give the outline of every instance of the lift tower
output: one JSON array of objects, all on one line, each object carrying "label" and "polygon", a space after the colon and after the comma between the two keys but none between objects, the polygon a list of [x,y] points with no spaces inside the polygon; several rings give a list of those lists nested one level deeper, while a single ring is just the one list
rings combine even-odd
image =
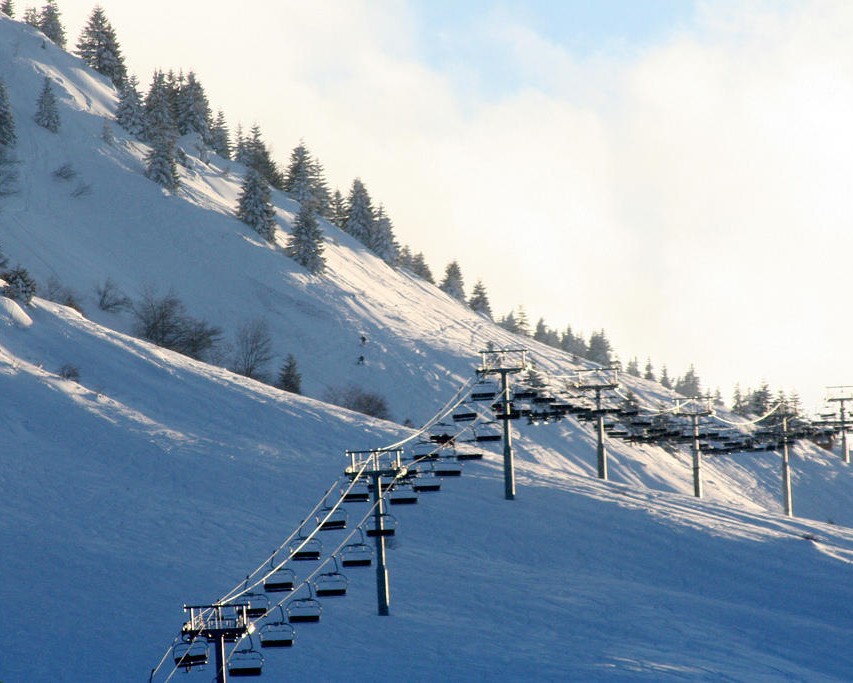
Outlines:
[{"label": "lift tower", "polygon": [[253,631],[253,627],[247,616],[247,604],[225,604],[217,603],[212,605],[184,605],[184,610],[190,613],[190,619],[182,626],[182,635],[192,640],[200,638],[204,639],[215,646],[216,674],[216,683],[227,683],[227,671],[225,649],[225,643],[235,643]]},{"label": "lift tower", "polygon": [[500,418],[503,424],[503,442],[505,499],[512,501],[515,497],[515,480],[510,421],[513,414],[511,404],[509,375],[519,373],[529,368],[526,357],[527,349],[511,349],[489,350],[481,351],[481,366],[477,371],[479,376],[494,375],[500,375],[501,381],[501,393],[499,401],[501,405]]},{"label": "lift tower", "polygon": [[383,480],[390,482],[385,486],[392,486],[392,482],[406,475],[408,469],[401,465],[402,450],[396,449],[379,449],[370,451],[346,451],[352,461],[347,471],[347,476],[356,477],[360,471],[363,476],[369,478],[373,507],[373,530],[367,534],[374,536],[376,552],[376,570],[377,612],[379,616],[390,616],[390,600],[389,581],[386,560],[386,536],[393,534],[395,529],[385,527],[385,518]]},{"label": "lift tower", "polygon": [[710,395],[703,397],[694,397],[685,401],[677,400],[675,414],[689,416],[692,422],[692,457],[693,463],[694,497],[702,498],[703,492],[701,473],[701,457],[699,423],[699,418],[712,415]]},{"label": "lift tower", "polygon": [[613,366],[606,368],[596,368],[577,371],[574,387],[582,392],[594,391],[595,399],[595,409],[592,414],[596,417],[597,447],[597,461],[598,479],[608,480],[607,455],[604,442],[604,417],[610,410],[603,408],[602,403],[602,391],[615,389],[619,388],[618,377],[618,368]]},{"label": "lift tower", "polygon": [[841,442],[842,456],[845,463],[850,463],[850,456],[847,435],[847,427],[848,423],[846,417],[845,402],[849,401],[853,401],[853,386],[833,386],[827,388],[828,396],[826,400],[829,403],[839,403],[839,418],[837,424],[840,430],[841,436]]}]

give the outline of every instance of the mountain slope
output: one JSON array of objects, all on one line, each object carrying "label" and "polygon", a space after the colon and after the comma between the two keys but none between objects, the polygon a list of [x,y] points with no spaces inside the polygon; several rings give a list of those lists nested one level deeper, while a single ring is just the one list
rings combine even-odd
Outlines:
[{"label": "mountain slope", "polygon": [[[147,287],[176,291],[192,313],[233,333],[244,320],[267,319],[279,354],[295,353],[309,394],[320,399],[327,389],[353,383],[387,396],[395,419],[424,423],[472,376],[482,347],[527,345],[542,374],[564,376],[591,365],[501,330],[422,281],[390,269],[349,237],[325,222],[329,274],[310,277],[282,253],[296,202],[276,193],[281,231],[276,245],[266,245],[231,215],[242,171],[238,165],[192,151],[179,193],[167,195],[141,174],[145,147],[116,131],[116,144],[104,143],[100,133],[116,99],[108,84],[24,25],[0,17],[0,73],[10,93],[18,126],[21,192],[0,203],[0,245],[44,284],[51,276],[77,292],[86,316],[38,298],[25,310],[0,296],[0,389],[5,409],[0,424],[0,544],[0,601],[13,641],[0,658],[0,681],[145,680],[177,634],[184,619],[181,604],[214,601],[249,574],[307,515],[348,465],[345,450],[379,448],[413,432],[270,387],[129,337],[131,318],[98,311],[94,289],[109,277],[134,298]],[[519,491],[517,501],[504,501],[500,456],[465,464],[465,476],[399,514],[400,530],[389,553],[392,599],[390,618],[375,617],[374,574],[353,569],[349,597],[326,603],[322,624],[301,628],[293,651],[267,653],[267,676],[274,681],[293,674],[313,680],[371,680],[403,674],[416,680],[637,678],[844,680],[850,670],[847,573],[853,550],[852,523],[849,468],[831,453],[804,444],[794,451],[794,510],[816,522],[780,517],[778,455],[765,453],[706,460],[706,500],[694,500],[687,452],[610,441],[610,483],[595,478],[595,442],[589,426],[567,420],[538,428],[515,422]],[[63,129],[55,136],[30,122],[43,73],[57,79]],[[623,386],[650,404],[668,404],[669,398],[656,384],[627,377]],[[79,172],[69,184],[52,176],[65,163]],[[79,370],[78,382],[60,377],[68,365]],[[333,548],[343,534],[330,531],[323,547]],[[208,681],[210,670],[188,677]],[[73,197],[81,182],[91,190]]]}]

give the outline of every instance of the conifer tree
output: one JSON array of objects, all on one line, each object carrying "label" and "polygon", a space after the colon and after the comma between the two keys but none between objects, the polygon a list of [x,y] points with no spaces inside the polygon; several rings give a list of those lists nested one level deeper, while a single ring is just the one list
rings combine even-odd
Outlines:
[{"label": "conifer tree", "polygon": [[233,160],[250,167],[248,151],[246,144],[246,139],[242,128],[242,124],[238,123],[235,134],[232,156]]},{"label": "conifer tree", "polygon": [[475,284],[468,302],[469,307],[476,312],[484,316],[490,320],[492,319],[492,312],[487,292],[482,280],[478,280]]},{"label": "conifer tree", "polygon": [[626,373],[632,376],[637,377],[641,376],[637,357],[636,356],[630,359],[626,367]]},{"label": "conifer tree", "polygon": [[228,129],[223,111],[220,108],[211,128],[211,147],[215,153],[225,159],[231,159],[231,147]]},{"label": "conifer tree", "polygon": [[408,245],[403,245],[400,249],[397,264],[399,268],[411,271],[412,269],[412,262],[413,258],[411,250]]},{"label": "conifer tree", "polygon": [[659,381],[662,386],[667,389],[672,389],[672,382],[669,377],[668,372],[666,366],[663,366],[661,370],[660,380]]},{"label": "conifer tree", "polygon": [[34,7],[29,7],[25,9],[23,17],[24,22],[28,25],[38,28],[40,23],[39,14],[38,10]]},{"label": "conifer tree", "polygon": [[394,236],[393,226],[382,205],[381,204],[375,215],[367,246],[377,255],[390,265],[396,264],[399,254],[399,247]]},{"label": "conifer tree", "polygon": [[587,358],[592,361],[606,366],[612,364],[612,349],[609,341],[606,337],[603,329],[596,332],[592,333],[590,337]]},{"label": "conifer tree", "polygon": [[286,359],[280,370],[276,386],[278,388],[292,393],[301,394],[301,383],[302,377],[298,370],[296,360],[292,354],[288,354]]},{"label": "conifer tree", "polygon": [[411,270],[415,274],[431,284],[435,284],[434,277],[428,265],[422,252],[420,252],[413,257]]},{"label": "conifer tree", "polygon": [[501,327],[513,333],[518,333],[518,327],[514,311],[510,311],[507,315],[501,317],[497,324]]},{"label": "conifer tree", "polygon": [[250,167],[258,171],[270,186],[280,190],[284,188],[284,177],[277,165],[273,160],[267,147],[262,138],[259,126],[255,124],[251,130],[250,136],[244,140],[244,145],[242,155],[243,159],[238,159]]},{"label": "conifer tree", "polygon": [[60,18],[60,13],[55,0],[47,0],[46,4],[42,8],[38,22],[38,28],[59,47],[65,48],[66,44],[66,34]]},{"label": "conifer tree", "polygon": [[652,363],[650,359],[647,359],[647,364],[646,362],[643,378],[652,381],[656,381],[656,379]]},{"label": "conifer tree", "polygon": [[143,136],[144,141],[152,142],[161,137],[168,137],[174,140],[177,136],[177,129],[173,115],[170,91],[165,74],[159,70],[155,70],[151,85],[145,98],[144,107],[145,112]]},{"label": "conifer tree", "polygon": [[285,173],[284,190],[290,194],[300,205],[313,201],[311,177],[311,167],[312,163],[311,156],[302,140],[291,152],[288,168]]},{"label": "conifer tree", "polygon": [[453,298],[465,302],[464,283],[460,267],[456,261],[452,261],[446,266],[444,278],[439,285],[439,288]]},{"label": "conifer tree", "polygon": [[682,378],[679,378],[674,387],[675,391],[687,397],[696,397],[701,395],[701,385],[698,377],[692,364],[691,364],[688,370]]},{"label": "conifer tree", "polygon": [[140,137],[144,134],[146,117],[141,95],[138,89],[138,82],[136,76],[130,76],[123,84],[120,90],[120,96],[116,111],[116,121],[122,128],[135,137]]},{"label": "conifer tree", "polygon": [[2,12],[9,17],[14,17],[14,5],[13,0],[4,0],[0,6],[0,12]]},{"label": "conifer tree", "polygon": [[516,317],[516,330],[518,334],[529,337],[530,333],[529,323],[524,305],[519,305]]},{"label": "conifer tree", "polygon": [[288,255],[313,274],[322,273],[325,268],[323,237],[311,202],[302,203],[293,226],[293,230],[285,251]]},{"label": "conifer tree", "polygon": [[180,134],[197,133],[205,144],[211,144],[212,139],[211,132],[211,126],[212,120],[210,106],[204,88],[192,70],[187,75],[176,95],[177,125]]},{"label": "conifer tree", "polygon": [[331,204],[330,215],[331,223],[342,229],[346,221],[346,205],[343,197],[340,191],[336,189],[333,195]]},{"label": "conifer tree", "polygon": [[0,147],[11,148],[15,146],[17,141],[17,137],[14,120],[8,95],[4,82],[0,78]]},{"label": "conifer tree", "polygon": [[270,188],[266,181],[256,169],[250,167],[247,171],[238,200],[237,217],[252,228],[268,241],[274,240],[276,222],[275,217],[275,210],[272,204]]},{"label": "conifer tree", "polygon": [[145,175],[152,180],[168,190],[173,191],[179,187],[180,183],[175,156],[175,140],[173,136],[167,135],[160,135],[151,142],[151,148],[145,157],[146,166]]},{"label": "conifer tree", "polygon": [[58,132],[60,126],[60,122],[56,98],[53,91],[49,77],[45,76],[42,89],[38,98],[36,110],[34,117],[35,122],[39,125],[54,133]]},{"label": "conifer tree", "polygon": [[347,217],[342,229],[351,235],[362,243],[366,245],[370,238],[374,220],[374,212],[371,199],[364,184],[360,179],[356,178],[353,182],[347,201]]},{"label": "conifer tree", "polygon": [[2,279],[6,281],[6,286],[2,293],[7,297],[25,304],[30,304],[37,291],[37,286],[35,281],[26,269],[17,264],[12,270],[2,273]]},{"label": "conifer tree", "polygon": [[97,5],[93,10],[82,32],[77,44],[77,53],[91,68],[109,78],[117,88],[121,88],[127,77],[127,71],[118,41],[114,30],[101,7]]},{"label": "conifer tree", "polygon": [[310,172],[310,176],[313,199],[318,215],[327,216],[331,215],[332,207],[332,196],[329,190],[325,177],[325,172],[323,166],[319,160],[315,158],[312,162]]},{"label": "conifer tree", "polygon": [[562,334],[560,340],[559,348],[575,356],[584,357],[588,357],[589,353],[589,348],[582,335],[574,333],[570,325],[568,325]]}]

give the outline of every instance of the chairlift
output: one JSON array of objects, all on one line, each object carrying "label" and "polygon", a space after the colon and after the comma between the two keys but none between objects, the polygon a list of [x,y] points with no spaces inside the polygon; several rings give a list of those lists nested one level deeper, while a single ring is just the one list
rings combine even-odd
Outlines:
[{"label": "chairlift", "polygon": [[478,460],[483,459],[484,455],[482,452],[465,451],[463,452],[458,452],[455,457],[457,461],[463,461]]},{"label": "chairlift", "polygon": [[451,443],[455,438],[457,432],[454,426],[441,422],[439,422],[429,428],[429,440],[434,443],[441,444]]},{"label": "chairlift", "polygon": [[412,454],[414,459],[421,460],[430,460],[439,457],[437,452],[440,447],[431,441],[418,441],[412,445]]},{"label": "chairlift", "polygon": [[441,488],[441,478],[431,475],[423,475],[418,477],[413,481],[412,486],[413,491],[420,493],[439,492]]},{"label": "chairlift", "polygon": [[469,422],[474,420],[479,416],[476,410],[464,403],[455,409],[452,415],[453,422]]},{"label": "chairlift", "polygon": [[347,503],[368,502],[370,498],[370,494],[366,482],[360,480],[354,483],[348,490],[344,489],[342,497],[343,502]]},{"label": "chairlift", "polygon": [[268,623],[261,627],[259,634],[260,643],[262,648],[277,648],[292,647],[295,641],[296,633],[292,625],[286,621],[282,613],[282,619]]},{"label": "chairlift", "polygon": [[288,548],[291,561],[314,561],[319,560],[322,552],[322,545],[318,538],[308,538],[300,536],[291,542]]},{"label": "chairlift", "polygon": [[367,567],[371,566],[374,554],[373,548],[365,542],[364,532],[360,527],[361,540],[345,545],[340,552],[340,558],[341,566],[346,567],[358,567],[363,566]]},{"label": "chairlift", "polygon": [[296,576],[293,570],[284,566],[277,569],[264,579],[263,585],[265,592],[286,592],[293,591],[296,583]]},{"label": "chairlift", "polygon": [[499,423],[492,421],[474,427],[475,441],[480,442],[487,442],[500,441],[502,438],[502,428]]},{"label": "chairlift", "polygon": [[347,576],[336,570],[329,572],[323,573],[317,576],[314,582],[314,592],[317,597],[341,597],[346,595],[348,584]]},{"label": "chairlift", "polygon": [[513,400],[528,401],[534,399],[539,395],[539,391],[533,387],[523,386],[518,386],[513,389],[512,394]]},{"label": "chairlift", "polygon": [[245,606],[245,613],[248,618],[252,619],[256,619],[263,616],[269,611],[270,605],[270,600],[265,594],[249,592],[243,595],[239,600],[234,603],[236,607]]},{"label": "chairlift", "polygon": [[228,675],[234,677],[252,677],[261,676],[264,662],[264,656],[250,645],[249,647],[235,651],[230,657],[228,661]]},{"label": "chairlift", "polygon": [[470,400],[475,401],[493,401],[499,391],[498,383],[492,380],[482,380],[476,383],[470,392]]},{"label": "chairlift", "polygon": [[444,460],[435,463],[433,470],[434,477],[458,477],[462,475],[463,467],[461,463]]},{"label": "chairlift", "polygon": [[322,606],[320,602],[312,597],[292,600],[286,608],[289,623],[314,623],[319,622],[322,612]]},{"label": "chairlift", "polygon": [[319,530],[338,530],[346,528],[348,516],[347,512],[343,507],[323,506],[316,516],[316,520]]},{"label": "chairlift", "polygon": [[200,667],[208,664],[209,649],[206,640],[196,639],[195,640],[183,641],[175,644],[172,649],[172,653],[176,667],[183,668],[188,672],[195,667]]},{"label": "chairlift", "polygon": [[399,485],[389,492],[388,500],[391,505],[410,505],[418,503],[418,494],[414,490],[410,482],[404,482]]},{"label": "chairlift", "polygon": [[369,518],[365,532],[368,537],[385,537],[394,536],[398,522],[394,516],[384,512],[379,515],[379,524],[377,525],[373,515]]}]

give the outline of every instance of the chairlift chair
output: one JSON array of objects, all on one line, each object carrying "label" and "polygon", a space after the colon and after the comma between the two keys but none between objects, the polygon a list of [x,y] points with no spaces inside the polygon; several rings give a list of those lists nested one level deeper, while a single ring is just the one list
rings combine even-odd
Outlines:
[{"label": "chairlift chair", "polygon": [[342,497],[343,502],[347,503],[368,502],[370,498],[370,494],[365,481],[356,481],[348,490],[344,489]]},{"label": "chairlift chair", "polygon": [[259,593],[245,593],[238,601],[233,604],[238,605],[245,605],[246,611],[246,616],[251,619],[256,619],[265,615],[270,607],[270,600],[266,595]]},{"label": "chairlift chair", "polygon": [[277,648],[292,647],[295,641],[296,634],[295,630],[291,624],[284,620],[284,615],[281,620],[270,622],[262,626],[259,632],[259,639],[262,648]]},{"label": "chairlift chair", "polygon": [[439,446],[435,443],[431,441],[418,441],[412,445],[412,454],[414,459],[421,460],[429,460],[437,458]]},{"label": "chairlift chair", "polygon": [[463,467],[461,463],[444,460],[436,463],[433,469],[433,474],[438,477],[458,477],[462,475]]},{"label": "chairlift chair", "polygon": [[286,609],[289,623],[314,623],[319,622],[322,612],[322,606],[319,601],[312,597],[295,599],[289,603]]},{"label": "chairlift chair", "polygon": [[455,409],[452,415],[453,422],[469,422],[475,420],[478,416],[478,412],[466,404],[463,403]]},{"label": "chairlift chair", "polygon": [[294,590],[296,580],[296,576],[294,572],[291,568],[283,566],[277,569],[264,579],[263,585],[265,592],[288,592]]},{"label": "chairlift chair", "polygon": [[315,537],[308,538],[300,536],[290,543],[289,547],[290,557],[291,561],[314,561],[319,560],[322,552],[322,543]]},{"label": "chairlift chair", "polygon": [[493,421],[491,422],[487,422],[477,426],[474,429],[475,441],[480,442],[487,442],[500,441],[502,438],[502,426],[498,423]]},{"label": "chairlift chair", "polygon": [[314,592],[317,597],[341,597],[346,595],[348,585],[348,581],[345,575],[337,571],[328,572],[318,575],[314,582]]},{"label": "chairlift chair", "polygon": [[391,514],[383,512],[379,517],[379,523],[377,527],[376,522],[372,515],[366,523],[367,525],[365,532],[368,537],[377,537],[382,536],[387,537],[395,535],[396,529],[398,523],[396,518]]},{"label": "chairlift chair", "polygon": [[251,647],[238,650],[233,653],[229,659],[228,664],[228,674],[233,677],[252,677],[261,676],[264,662],[263,655]]},{"label": "chairlift chair", "polygon": [[348,544],[341,549],[340,556],[341,567],[368,567],[372,565],[374,553],[373,548],[364,541],[364,532],[360,528],[360,532],[362,536],[361,541]]},{"label": "chairlift chair", "polygon": [[323,506],[316,516],[316,520],[319,530],[340,530],[346,528],[348,517],[347,511],[343,507]]},{"label": "chairlift chair", "polygon": [[418,500],[418,494],[414,491],[413,486],[408,481],[399,485],[389,492],[388,500],[391,505],[408,505],[417,504]]},{"label": "chairlift chair", "polygon": [[434,443],[440,444],[444,444],[452,442],[455,439],[457,431],[453,426],[442,422],[439,422],[429,428],[429,440]]},{"label": "chairlift chair", "polygon": [[206,640],[196,639],[195,640],[183,641],[175,644],[172,649],[173,656],[176,667],[184,668],[187,672],[194,668],[203,666],[208,663],[209,649]]},{"label": "chairlift chair", "polygon": [[470,395],[470,400],[475,401],[493,401],[499,391],[499,386],[494,380],[480,380],[472,389]]}]

